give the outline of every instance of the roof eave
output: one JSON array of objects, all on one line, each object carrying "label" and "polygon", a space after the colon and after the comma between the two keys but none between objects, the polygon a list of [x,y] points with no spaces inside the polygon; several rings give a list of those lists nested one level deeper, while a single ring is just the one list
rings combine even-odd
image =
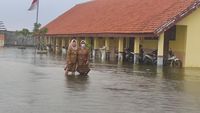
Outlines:
[{"label": "roof eave", "polygon": [[46,36],[55,37],[156,37],[158,36],[153,33],[77,33],[75,34],[46,34]]},{"label": "roof eave", "polygon": [[172,18],[162,25],[160,27],[154,31],[154,33],[157,37],[158,36],[169,29],[173,26],[175,25],[185,17],[187,16],[200,7],[200,0],[196,0],[193,4],[188,7],[187,9],[180,13],[176,16]]}]

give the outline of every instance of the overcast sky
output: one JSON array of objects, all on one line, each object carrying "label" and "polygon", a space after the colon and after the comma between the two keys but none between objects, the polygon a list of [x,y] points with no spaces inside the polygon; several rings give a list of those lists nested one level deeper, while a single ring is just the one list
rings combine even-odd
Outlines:
[{"label": "overcast sky", "polygon": [[[36,10],[30,12],[28,9],[30,7],[32,0],[1,0],[0,5],[0,21],[3,21],[8,31],[9,30],[13,30],[11,31],[19,30],[23,28],[33,29],[33,23],[35,23],[36,19]],[[88,1],[89,0],[40,0],[40,6],[39,23],[41,23],[43,25],[47,24],[49,22],[54,19],[58,16],[60,15],[71,8],[76,4]]]}]

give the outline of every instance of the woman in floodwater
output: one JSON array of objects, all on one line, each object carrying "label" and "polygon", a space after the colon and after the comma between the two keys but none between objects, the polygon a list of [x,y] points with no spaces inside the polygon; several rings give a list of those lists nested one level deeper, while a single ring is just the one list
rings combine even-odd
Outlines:
[{"label": "woman in floodwater", "polygon": [[86,43],[83,39],[80,43],[80,48],[78,49],[78,53],[77,68],[77,72],[81,73],[79,74],[82,75],[87,75],[89,72],[90,71],[89,66],[89,51],[86,46]]},{"label": "woman in floodwater", "polygon": [[72,72],[72,75],[75,75],[75,73],[77,66],[77,50],[78,50],[77,46],[77,42],[74,38],[70,43],[68,48],[67,55],[67,63],[65,69],[66,73],[65,71],[65,75],[68,75],[68,72]]}]

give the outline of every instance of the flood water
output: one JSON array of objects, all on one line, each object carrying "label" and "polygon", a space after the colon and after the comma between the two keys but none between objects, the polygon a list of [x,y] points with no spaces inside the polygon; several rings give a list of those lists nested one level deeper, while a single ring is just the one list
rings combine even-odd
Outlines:
[{"label": "flood water", "polygon": [[65,77],[63,68],[65,63],[65,56],[49,54],[47,55],[35,55],[33,49],[20,50],[15,48],[0,48],[0,113],[200,113],[200,68],[175,69],[165,68],[164,69],[148,66],[134,66],[130,64],[104,63],[91,63],[91,68],[92,70],[87,77],[75,76]]}]

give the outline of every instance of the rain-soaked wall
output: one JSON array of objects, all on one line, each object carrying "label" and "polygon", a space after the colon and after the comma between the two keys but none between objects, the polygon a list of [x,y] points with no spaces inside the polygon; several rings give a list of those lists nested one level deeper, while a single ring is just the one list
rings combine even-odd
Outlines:
[{"label": "rain-soaked wall", "polygon": [[98,42],[99,40],[99,46],[101,49],[104,45],[105,47],[105,39],[103,38],[99,38]]},{"label": "rain-soaked wall", "polygon": [[152,50],[156,50],[158,47],[158,40],[154,39],[156,40],[150,39],[144,39],[141,41],[141,45],[142,44],[145,51],[146,52],[148,53],[152,51]]},{"label": "rain-soaked wall", "polygon": [[109,42],[110,46],[109,44],[110,52],[111,53],[110,56],[112,58],[116,57],[115,56],[115,53],[118,49],[118,38],[110,38],[110,44]]},{"label": "rain-soaked wall", "polygon": [[181,59],[181,60],[183,64],[184,67],[185,65],[185,53],[186,43],[187,27],[185,26],[176,26],[176,38],[174,40],[170,40],[169,44],[169,48],[171,48],[175,55],[180,59]]},{"label": "rain-soaked wall", "polygon": [[200,10],[198,7],[198,9],[188,16],[178,23],[177,25],[185,25],[187,26],[187,30],[186,47],[185,64],[185,67],[200,67],[200,59],[199,61],[200,55],[200,51],[199,53],[200,45],[200,20],[199,22],[200,18]]}]

